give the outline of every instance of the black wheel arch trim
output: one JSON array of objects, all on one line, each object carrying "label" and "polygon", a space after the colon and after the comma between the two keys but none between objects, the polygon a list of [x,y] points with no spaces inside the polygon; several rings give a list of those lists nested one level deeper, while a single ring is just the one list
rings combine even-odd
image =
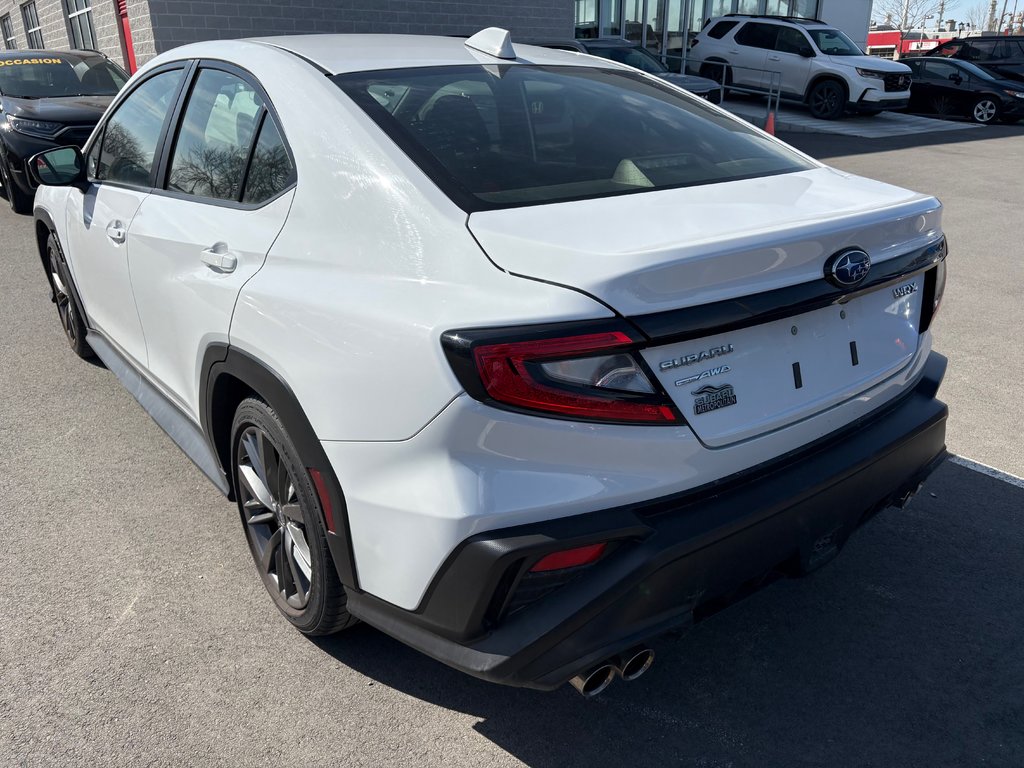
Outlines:
[{"label": "black wheel arch trim", "polygon": [[47,238],[39,237],[38,225],[42,224],[50,235],[54,237],[61,259],[65,264],[70,279],[67,287],[71,298],[75,306],[75,310],[78,314],[87,330],[91,330],[83,302],[75,284],[68,260],[51,216],[47,210],[42,208],[35,208],[34,214],[37,230],[37,245],[41,263],[48,282],[53,289],[49,272],[49,266],[47,262],[46,243]]},{"label": "black wheel arch trim", "polygon": [[317,435],[290,386],[271,366],[246,352],[224,343],[213,343],[205,350],[202,364],[199,391],[202,398],[200,413],[201,426],[231,490],[229,498],[235,499],[234,477],[231,471],[231,444],[219,445],[215,436],[223,426],[225,419],[229,425],[235,413],[224,413],[217,400],[225,392],[217,386],[221,376],[231,376],[256,393],[276,411],[284,424],[307,469],[317,469],[325,478],[335,523],[333,531],[328,530],[327,538],[340,581],[348,589],[358,589],[346,503],[340,483]]}]

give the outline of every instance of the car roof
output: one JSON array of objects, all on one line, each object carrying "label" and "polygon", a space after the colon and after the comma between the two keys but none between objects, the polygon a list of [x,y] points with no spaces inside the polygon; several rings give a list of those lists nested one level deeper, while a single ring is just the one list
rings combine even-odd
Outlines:
[{"label": "car roof", "polygon": [[[288,51],[312,63],[329,74],[418,67],[491,64],[548,64],[557,65],[598,66],[592,58],[582,59],[575,53],[512,42],[518,58],[514,60],[501,59],[468,47],[465,38],[411,35],[365,34],[323,34],[252,38],[245,41]],[[196,52],[207,44],[201,43],[189,48]],[[215,50],[217,42],[211,41],[211,45]]]},{"label": "car roof", "polygon": [[790,17],[784,16],[731,13],[710,20],[714,22],[722,20],[732,20],[736,21],[753,20],[795,24],[806,27],[819,27],[834,28],[822,20],[799,17]]},{"label": "car roof", "polygon": [[982,34],[963,37],[956,37],[944,42],[943,44],[955,42],[969,42],[979,40],[1020,40],[1024,39],[1024,35],[1009,35],[987,34]]}]

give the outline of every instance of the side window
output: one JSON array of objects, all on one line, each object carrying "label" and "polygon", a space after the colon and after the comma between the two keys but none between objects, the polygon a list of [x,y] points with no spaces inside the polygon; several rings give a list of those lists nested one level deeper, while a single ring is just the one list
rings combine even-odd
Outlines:
[{"label": "side window", "polygon": [[741,45],[759,48],[770,49],[774,48],[777,32],[780,26],[753,22],[747,22],[736,34],[734,39]]},{"label": "side window", "polygon": [[167,182],[168,189],[199,197],[224,200],[238,200],[244,173],[263,101],[253,86],[235,75],[215,69],[202,69],[188,99],[175,144]]},{"label": "side window", "polygon": [[780,52],[784,52],[794,54],[800,54],[801,51],[808,49],[813,50],[808,39],[798,29],[786,27],[780,27],[775,45],[775,49]]},{"label": "side window", "polygon": [[940,46],[932,51],[930,55],[954,58],[960,57],[965,44],[961,41],[951,41]]},{"label": "side window", "polygon": [[952,76],[960,74],[960,70],[956,66],[942,62],[929,61],[925,63],[925,73],[927,77],[939,80],[949,80]]},{"label": "side window", "polygon": [[721,39],[739,23],[735,21],[720,21],[710,28],[707,33],[708,37],[716,39]]},{"label": "side window", "polygon": [[242,201],[248,203],[259,203],[270,199],[295,183],[296,173],[277,125],[268,113],[262,125],[245,182],[245,188]]},{"label": "side window", "polygon": [[149,186],[158,142],[170,107],[177,95],[183,76],[183,70],[173,70],[158,74],[144,82],[125,99],[106,123],[97,161],[90,158],[89,169],[95,179],[118,182],[138,186]]},{"label": "side window", "polygon": [[971,42],[967,49],[965,59],[972,61],[987,61],[996,58],[996,48],[1000,41],[996,40],[981,41]]}]

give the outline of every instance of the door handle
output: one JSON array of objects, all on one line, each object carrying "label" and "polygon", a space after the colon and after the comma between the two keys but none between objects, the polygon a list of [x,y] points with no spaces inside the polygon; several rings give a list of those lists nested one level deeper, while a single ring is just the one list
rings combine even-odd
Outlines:
[{"label": "door handle", "polygon": [[126,230],[122,222],[118,220],[116,220],[107,225],[106,232],[108,238],[115,243],[119,244],[124,243],[126,236]]},{"label": "door handle", "polygon": [[233,272],[237,265],[237,257],[229,251],[226,243],[222,242],[218,242],[210,248],[202,250],[200,256],[201,262],[219,272]]},{"label": "door handle", "polygon": [[768,55],[768,60],[775,61],[780,61],[782,57],[770,55],[769,57]]},{"label": "door handle", "polygon": [[728,52],[731,54],[737,55],[741,52],[738,50],[729,50]]}]

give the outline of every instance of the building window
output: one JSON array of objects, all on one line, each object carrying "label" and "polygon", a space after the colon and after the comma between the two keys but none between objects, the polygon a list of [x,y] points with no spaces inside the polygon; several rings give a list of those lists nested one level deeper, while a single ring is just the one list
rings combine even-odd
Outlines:
[{"label": "building window", "polygon": [[6,50],[16,50],[18,46],[15,36],[11,19],[10,14],[5,14],[0,19],[0,35],[2,33],[3,43]]},{"label": "building window", "polygon": [[33,1],[25,4],[21,6],[21,13],[29,48],[36,49],[42,49],[44,45],[42,33],[35,2]]},{"label": "building window", "polygon": [[73,49],[96,50],[95,34],[91,14],[90,0],[64,0],[65,10],[70,31],[70,37]]}]

